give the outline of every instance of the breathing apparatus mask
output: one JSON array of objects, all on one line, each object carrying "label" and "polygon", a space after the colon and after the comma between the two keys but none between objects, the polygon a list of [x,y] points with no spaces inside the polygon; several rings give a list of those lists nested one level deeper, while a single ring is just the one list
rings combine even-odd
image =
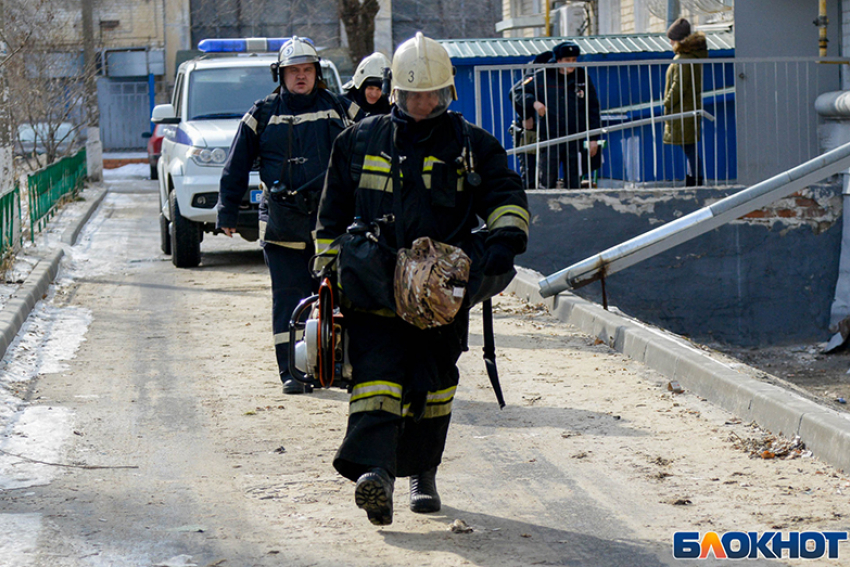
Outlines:
[{"label": "breathing apparatus mask", "polygon": [[[432,119],[445,113],[453,99],[452,96],[452,87],[445,87],[433,92],[436,99],[437,103],[433,110],[426,116],[419,119]],[[410,99],[423,96],[427,96],[430,93],[400,90],[394,91],[394,102],[403,113],[409,116],[414,116],[416,113],[410,110]]]}]

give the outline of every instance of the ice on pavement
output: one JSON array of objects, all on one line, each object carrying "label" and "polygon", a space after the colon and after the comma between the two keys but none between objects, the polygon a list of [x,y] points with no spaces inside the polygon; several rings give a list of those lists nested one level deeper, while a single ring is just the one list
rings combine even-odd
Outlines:
[{"label": "ice on pavement", "polygon": [[[83,343],[93,318],[90,310],[60,302],[63,290],[79,278],[101,275],[120,270],[127,258],[126,242],[120,239],[121,227],[105,227],[103,218],[95,215],[83,231],[76,246],[64,246],[65,254],[59,274],[45,299],[38,302],[0,362],[0,491],[48,484],[64,469],[44,463],[64,463],[63,447],[73,434],[75,416],[72,411],[39,397],[36,391],[39,375],[63,372]],[[43,528],[43,518],[37,514],[0,514],[0,549],[4,550],[0,564],[30,566]],[[84,202],[73,202],[66,206],[39,237],[38,248],[57,244],[55,234],[60,234],[83,207]],[[0,303],[16,289],[15,282],[26,278],[37,260],[26,255],[22,251],[0,286]],[[148,164],[132,164],[113,170],[103,170],[108,184],[138,181],[150,177]],[[114,238],[99,239],[98,246],[93,246],[91,236],[97,231],[115,230]],[[116,207],[132,206],[125,195],[113,194],[109,197]],[[148,557],[143,561],[108,562],[112,565],[149,565],[153,562]]]}]

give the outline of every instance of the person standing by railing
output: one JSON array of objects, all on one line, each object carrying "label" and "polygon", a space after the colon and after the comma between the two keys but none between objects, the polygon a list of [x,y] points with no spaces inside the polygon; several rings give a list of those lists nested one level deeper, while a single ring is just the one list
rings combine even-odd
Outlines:
[{"label": "person standing by railing", "polygon": [[[664,104],[665,113],[669,115],[702,109],[702,66],[697,64],[683,64],[673,62],[668,68],[666,74]],[[700,139],[700,115],[666,121],[663,138],[665,144],[682,146],[687,163],[686,186],[697,186],[703,184],[703,168],[698,151],[698,143]],[[668,29],[667,34],[674,51],[674,60],[708,58],[706,36],[701,32],[691,32],[691,25],[686,18],[678,18]]]},{"label": "person standing by railing", "polygon": [[[600,106],[595,88],[584,67],[561,66],[548,68],[542,73],[535,73],[523,81],[521,90],[514,92],[514,103],[518,114],[526,119],[536,114],[540,122],[539,140],[543,141],[600,128]],[[579,153],[582,140],[575,140],[570,142],[541,149],[539,168],[539,188],[555,188],[563,163],[565,188],[580,188]],[[555,62],[563,65],[577,62],[581,52],[579,46],[571,41],[565,41],[552,48]],[[591,159],[598,152],[598,136],[588,136],[587,151]],[[583,163],[588,166],[589,160],[585,159]]]}]

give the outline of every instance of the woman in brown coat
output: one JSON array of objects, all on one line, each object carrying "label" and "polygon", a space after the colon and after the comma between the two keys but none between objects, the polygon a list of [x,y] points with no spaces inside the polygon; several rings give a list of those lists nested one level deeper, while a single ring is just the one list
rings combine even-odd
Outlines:
[{"label": "woman in brown coat", "polygon": [[[702,109],[702,66],[698,64],[683,64],[674,62],[668,68],[666,75],[664,105],[666,115],[675,114]],[[667,144],[682,146],[687,163],[686,186],[695,186],[703,183],[703,169],[698,150],[698,143],[700,139],[700,116],[673,119],[665,122],[663,142]],[[700,32],[691,33],[690,23],[685,18],[679,18],[670,27],[667,32],[675,53],[674,60],[708,58],[706,37]]]}]

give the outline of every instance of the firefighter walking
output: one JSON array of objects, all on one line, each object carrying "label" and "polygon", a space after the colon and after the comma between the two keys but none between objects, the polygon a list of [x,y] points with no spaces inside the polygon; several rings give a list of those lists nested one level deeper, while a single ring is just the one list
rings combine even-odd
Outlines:
[{"label": "firefighter walking", "polygon": [[273,72],[281,84],[269,97],[256,103],[246,114],[240,123],[223,170],[217,207],[217,227],[230,237],[235,232],[239,209],[248,186],[249,173],[258,159],[263,192],[259,208],[260,238],[272,285],[272,311],[275,352],[284,393],[293,394],[309,391],[309,387],[292,379],[289,373],[289,319],[298,302],[313,292],[315,285],[307,266],[314,252],[311,231],[314,227],[317,202],[321,191],[332,144],[338,134],[360,117],[360,109],[352,102],[327,90],[323,85],[319,55],[309,40],[294,36],[282,46]]},{"label": "firefighter walking", "polygon": [[[339,136],[334,145],[319,211],[316,252],[326,252],[356,219],[367,224],[382,218],[384,225],[378,240],[389,249],[409,248],[421,236],[467,250],[479,217],[485,220],[490,233],[478,258],[470,251],[473,264],[489,276],[512,271],[514,258],[526,249],[529,224],[527,201],[519,176],[509,168],[505,151],[493,136],[446,109],[456,97],[451,62],[443,46],[419,33],[398,47],[392,60],[393,109],[389,115],[368,117]],[[349,355],[353,371],[347,432],[333,462],[339,474],[355,482],[355,501],[375,526],[393,523],[393,487],[396,477],[410,477],[410,509],[416,513],[438,512],[442,503],[436,487],[436,474],[444,450],[459,373],[456,362],[467,346],[469,302],[467,298],[450,323],[423,330],[387,309],[369,311],[343,296],[342,307],[349,336]]]}]

